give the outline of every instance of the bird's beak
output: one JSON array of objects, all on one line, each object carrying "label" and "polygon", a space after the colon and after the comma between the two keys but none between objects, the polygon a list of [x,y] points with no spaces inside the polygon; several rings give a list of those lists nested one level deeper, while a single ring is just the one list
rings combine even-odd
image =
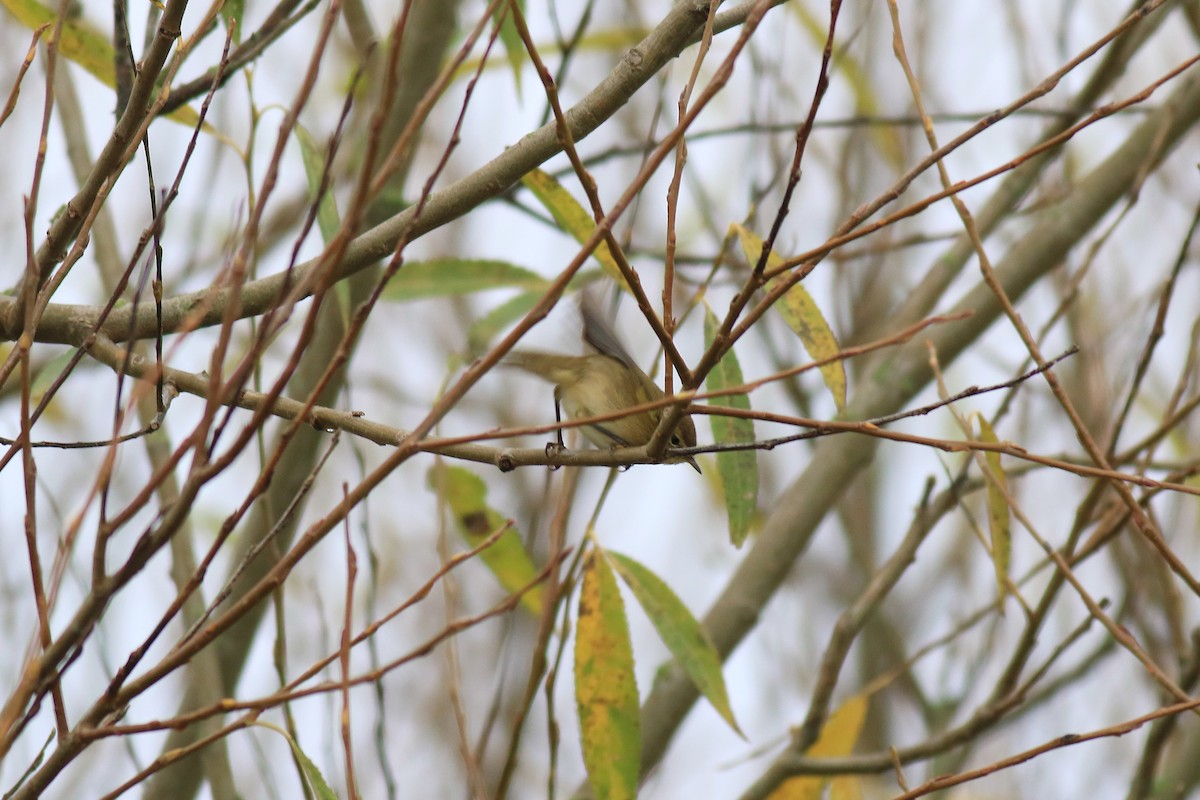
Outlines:
[{"label": "bird's beak", "polygon": [[699,474],[703,474],[701,469],[694,457],[688,455],[684,460]]}]

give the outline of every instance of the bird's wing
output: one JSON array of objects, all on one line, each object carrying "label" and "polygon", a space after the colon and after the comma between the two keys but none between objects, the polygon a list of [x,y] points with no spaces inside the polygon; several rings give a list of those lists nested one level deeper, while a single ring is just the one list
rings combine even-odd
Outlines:
[{"label": "bird's wing", "polygon": [[583,323],[583,338],[589,345],[602,354],[612,357],[635,369],[640,369],[626,350],[615,333],[604,321],[594,301],[585,294],[581,296],[580,306]]}]

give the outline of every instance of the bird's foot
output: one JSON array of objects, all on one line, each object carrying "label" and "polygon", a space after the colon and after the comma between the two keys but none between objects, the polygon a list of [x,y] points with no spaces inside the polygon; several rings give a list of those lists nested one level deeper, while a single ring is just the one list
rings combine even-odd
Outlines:
[{"label": "bird's foot", "polygon": [[[545,444],[545,455],[550,459],[558,459],[567,449],[561,442],[552,441]],[[550,471],[558,470],[562,465],[552,463],[547,465]]]}]

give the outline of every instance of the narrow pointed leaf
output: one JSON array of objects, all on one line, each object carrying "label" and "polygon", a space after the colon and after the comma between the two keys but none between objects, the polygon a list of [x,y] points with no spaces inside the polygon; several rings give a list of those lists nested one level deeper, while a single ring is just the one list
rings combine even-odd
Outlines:
[{"label": "narrow pointed leaf", "polygon": [[524,316],[535,306],[542,296],[541,292],[534,291],[519,294],[498,306],[470,326],[468,330],[468,350],[473,354],[479,353],[502,331]]},{"label": "narrow pointed leaf", "polygon": [[[868,708],[868,695],[856,695],[850,698],[827,719],[816,742],[806,751],[806,755],[815,758],[830,758],[850,755],[857,744]],[[804,776],[792,778],[783,783],[769,796],[770,800],[819,800],[829,778],[817,776]],[[857,778],[840,778],[832,780],[831,795],[837,793],[839,797],[849,797],[858,784]]]},{"label": "narrow pointed leaf", "polygon": [[311,760],[294,739],[286,730],[273,724],[262,721],[253,724],[276,732],[286,740],[300,768],[302,778],[318,800],[338,800],[337,795],[332,789],[315,763]]},{"label": "narrow pointed leaf", "polygon": [[[451,510],[459,533],[470,546],[474,547],[496,531],[512,522],[486,504],[486,486],[481,478],[463,467],[439,465],[430,469],[428,477],[430,488],[439,493]],[[489,547],[480,553],[480,557],[506,590],[513,593],[530,584],[538,572],[517,531],[510,528]],[[521,605],[539,617],[542,612],[542,591],[540,586],[534,586],[521,597]]]},{"label": "narrow pointed leaf", "polygon": [[44,395],[67,367],[75,355],[75,349],[67,349],[43,365],[35,375],[30,392],[32,403],[40,403]]},{"label": "narrow pointed leaf", "polygon": [[[747,537],[756,512],[759,479],[757,465],[757,451],[750,449],[717,453],[718,469],[724,491],[732,543],[739,548]],[[749,419],[712,415],[708,415],[716,444],[749,443],[755,440],[753,421]],[[740,364],[731,348],[707,376],[706,387],[711,393],[744,384]],[[750,399],[745,393],[710,398],[710,405],[750,410]],[[711,347],[720,323],[711,310],[705,307],[705,348]]]},{"label": "narrow pointed leaf", "polygon": [[670,587],[646,567],[627,556],[609,551],[607,554],[620,577],[630,589],[641,607],[651,621],[663,642],[703,695],[734,730],[744,738],[731,708],[721,666],[720,656],[704,629]]},{"label": "narrow pointed leaf", "polygon": [[829,800],[863,800],[864,796],[861,779],[857,776],[840,776],[831,779],[830,784]]},{"label": "narrow pointed leaf", "polygon": [[[512,70],[518,99],[521,99],[522,77],[522,70],[527,58],[525,47],[516,26],[512,10],[508,6],[508,2],[495,6],[493,16],[499,23],[499,37],[504,47],[509,65]],[[514,3],[523,11],[525,7],[524,0],[508,0]]]},{"label": "narrow pointed leaf", "polygon": [[850,755],[856,746],[868,708],[868,695],[859,694],[849,698],[829,716],[822,728],[817,740],[809,749],[806,754],[813,757],[837,757]]},{"label": "narrow pointed leaf", "polygon": [[[595,230],[595,221],[588,211],[551,175],[539,169],[534,169],[522,178],[522,184],[531,190],[535,196],[563,229],[581,243],[587,240]],[[601,241],[592,254],[604,270],[623,288],[628,290],[628,286],[616,263],[606,242]]]},{"label": "narrow pointed leaf", "polygon": [[[1011,527],[1010,510],[1007,498],[1007,487],[1006,478],[1001,466],[1001,454],[997,452],[985,452],[984,456],[991,473],[985,476],[987,488],[987,504],[989,515],[989,528],[992,551],[992,557],[997,583],[998,599],[1002,601],[1006,593],[1011,557]],[[978,415],[981,441],[995,443],[999,441],[992,426],[982,415]]]},{"label": "narrow pointed leaf", "polygon": [[[309,200],[317,201],[317,194],[321,189],[321,182],[325,172],[325,150],[318,146],[307,129],[300,125],[295,126],[295,135],[300,148],[307,181]],[[328,244],[334,237],[340,227],[340,217],[335,200],[327,185],[319,200],[317,221],[324,242]]]},{"label": "narrow pointed leaf", "polygon": [[[62,26],[58,49],[63,56],[77,64],[110,89],[115,86],[114,67],[114,50],[107,38],[83,19],[73,19],[68,16]],[[36,0],[0,0],[1,4],[22,24],[31,30],[48,23],[53,26],[58,18],[57,12]],[[169,114],[167,118],[193,128],[199,121],[199,115],[194,109],[184,106]],[[206,122],[204,128],[205,132],[216,133]]]},{"label": "narrow pointed leaf", "polygon": [[[468,348],[470,353],[477,353],[483,350],[498,334],[523,317],[541,300],[544,294],[544,288],[538,288],[515,296],[493,309],[470,326],[468,330]],[[595,281],[601,274],[597,269],[580,271],[570,283],[568,291],[574,290]]]},{"label": "narrow pointed leaf", "polygon": [[599,800],[623,800],[636,797],[640,765],[640,714],[632,651],[624,606],[615,577],[607,559],[593,550],[585,566],[579,600],[575,652],[575,688],[584,762],[595,797]]},{"label": "narrow pointed leaf", "polygon": [[[836,338],[820,309],[802,284],[798,283],[789,289],[774,307],[788,325],[799,337],[809,356],[815,360],[830,358],[839,352],[840,347]],[[836,361],[824,365],[819,368],[825,383],[833,397],[838,412],[846,410],[847,382],[843,361]],[[764,243],[758,236],[739,224],[733,224],[747,259],[752,265],[757,263],[761,255]],[[768,255],[767,266],[768,271],[784,262],[773,252]],[[780,277],[768,281],[766,288],[770,290],[779,284]]]},{"label": "narrow pointed leaf", "polygon": [[220,13],[226,29],[233,29],[233,43],[242,44],[242,23],[244,16],[244,10],[245,0],[224,0]]},{"label": "narrow pointed leaf", "polygon": [[[113,70],[113,49],[107,38],[82,17],[72,18],[69,14],[63,23],[58,47],[61,54],[78,65],[110,87],[114,85]],[[34,0],[0,0],[12,15],[26,27],[34,29],[48,22],[53,26],[58,18],[56,11]],[[46,37],[52,33],[48,29]]]},{"label": "narrow pointed leaf", "polygon": [[543,289],[549,284],[545,278],[527,269],[505,261],[450,258],[407,262],[388,283],[382,295],[383,299],[393,301],[406,301],[437,296],[460,295],[492,289],[513,288],[528,290]]},{"label": "narrow pointed leaf", "polygon": [[329,785],[316,765],[296,743],[292,741],[292,749],[298,760],[309,785],[319,800],[338,800],[337,795]]},{"label": "narrow pointed leaf", "polygon": [[[324,243],[328,245],[336,235],[340,227],[340,218],[335,199],[327,185],[318,199],[318,194],[322,189],[321,183],[324,176],[326,161],[325,150],[319,147],[308,131],[301,124],[295,127],[295,135],[301,151],[302,161],[305,170],[309,200],[318,203],[317,222]],[[333,290],[343,322],[348,325],[351,317],[351,301],[349,284],[345,280],[334,283]]]}]

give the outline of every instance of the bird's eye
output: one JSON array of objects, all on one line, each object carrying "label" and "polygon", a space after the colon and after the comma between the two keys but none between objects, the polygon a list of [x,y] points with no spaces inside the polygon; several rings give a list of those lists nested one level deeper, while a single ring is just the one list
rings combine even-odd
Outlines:
[{"label": "bird's eye", "polygon": [[678,434],[674,434],[676,435],[672,435],[670,442],[671,446],[677,448],[685,446],[683,442]]}]

